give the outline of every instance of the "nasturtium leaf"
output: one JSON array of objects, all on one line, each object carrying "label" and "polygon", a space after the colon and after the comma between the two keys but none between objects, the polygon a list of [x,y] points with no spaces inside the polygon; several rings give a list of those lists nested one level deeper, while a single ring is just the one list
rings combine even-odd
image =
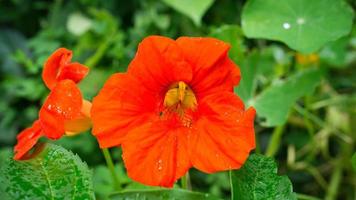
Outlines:
[{"label": "nasturtium leaf", "polygon": [[247,37],[254,38],[259,38],[275,40],[284,42],[291,48],[304,53],[308,53],[315,52],[328,42],[335,40],[349,33],[351,29],[354,14],[352,8],[343,0],[249,0],[244,6],[242,14],[242,28]]},{"label": "nasturtium leaf", "polygon": [[271,158],[256,154],[251,154],[241,169],[232,171],[231,172],[232,194],[232,200],[296,200],[296,195],[293,191],[291,182],[287,176],[281,176],[277,175],[277,166],[272,157]]},{"label": "nasturtium leaf", "polygon": [[299,72],[291,76],[285,81],[279,81],[263,91],[262,93],[257,96],[253,104],[257,111],[257,115],[260,117],[265,118],[265,122],[262,123],[262,125],[267,126],[274,126],[283,124],[287,120],[288,114],[290,108],[299,98],[308,94],[312,93],[321,80],[322,76],[322,72],[318,69],[311,68]]},{"label": "nasturtium leaf", "polygon": [[195,25],[200,26],[201,24],[201,20],[204,15],[210,6],[213,4],[214,0],[193,0],[195,1],[189,0],[161,0],[165,3],[177,11],[187,16],[191,19],[192,19],[195,24]]},{"label": "nasturtium leaf", "polygon": [[355,171],[356,173],[356,153],[354,153],[351,159],[352,164],[353,168]]},{"label": "nasturtium leaf", "polygon": [[133,190],[116,193],[110,196],[110,200],[170,200],[174,199],[199,200],[218,200],[218,198],[208,194],[206,194],[179,189],[158,189],[156,190],[150,189],[148,190]]},{"label": "nasturtium leaf", "polygon": [[51,144],[47,144],[42,151],[42,152],[35,157],[28,160],[20,161],[15,161],[10,156],[0,168],[0,195],[4,200],[9,199],[95,199],[92,184],[92,174],[87,165],[76,155],[59,146]]},{"label": "nasturtium leaf", "polygon": [[240,65],[243,62],[244,58],[244,54],[246,50],[246,48],[243,42],[243,34],[242,30],[239,26],[235,25],[225,25],[213,30],[211,34],[210,33],[211,36],[224,41],[230,44],[231,46],[230,50],[229,51],[229,55],[233,60],[236,64]]}]

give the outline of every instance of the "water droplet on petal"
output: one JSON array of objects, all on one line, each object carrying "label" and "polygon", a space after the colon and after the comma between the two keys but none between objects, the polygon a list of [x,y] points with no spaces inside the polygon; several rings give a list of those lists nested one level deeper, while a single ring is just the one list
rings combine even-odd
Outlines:
[{"label": "water droplet on petal", "polygon": [[162,161],[160,158],[157,163],[158,167],[157,169],[160,171],[162,170]]}]

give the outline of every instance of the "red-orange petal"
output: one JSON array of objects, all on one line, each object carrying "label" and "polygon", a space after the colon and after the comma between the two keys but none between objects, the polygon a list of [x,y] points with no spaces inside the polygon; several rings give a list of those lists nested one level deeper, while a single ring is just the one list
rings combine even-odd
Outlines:
[{"label": "red-orange petal", "polygon": [[251,150],[255,148],[254,123],[255,110],[251,107],[245,111],[242,101],[237,96],[232,93],[226,92],[221,92],[206,97],[200,102],[199,113],[201,116],[193,125],[193,131],[190,137],[191,139],[189,149],[191,149],[191,161],[194,167],[206,173],[212,173],[218,171],[240,168],[247,158]]},{"label": "red-orange petal", "polygon": [[118,73],[111,76],[97,96],[94,98],[91,113],[93,124],[93,133],[97,138],[101,148],[105,148],[120,145],[124,136],[132,129],[146,121],[148,121],[156,108],[158,103],[157,103],[155,98],[143,87],[139,81],[129,74]]},{"label": "red-orange petal", "polygon": [[123,157],[127,171],[129,177],[136,181],[147,185],[168,187],[172,187],[175,182],[186,173],[191,166],[188,154],[188,137],[186,128],[178,129],[171,129],[164,123],[160,121],[157,121],[152,123],[149,122],[144,124],[129,132],[122,145],[123,153]]},{"label": "red-orange petal", "polygon": [[17,143],[14,149],[15,154],[14,157],[15,160],[19,160],[23,158],[24,155],[36,144],[38,140],[42,135],[41,128],[39,120],[36,120],[31,127],[24,129],[17,137]]},{"label": "red-orange petal", "polygon": [[59,72],[57,77],[57,81],[66,80],[64,79],[69,79],[75,82],[76,83],[80,82],[88,73],[89,72],[89,68],[79,63],[69,63],[71,64],[64,65]]},{"label": "red-orange petal", "polygon": [[209,93],[217,91],[225,90],[232,90],[233,86],[238,84],[240,77],[240,71],[236,64],[233,63],[228,57],[227,53],[230,47],[227,43],[213,38],[180,37],[176,41],[178,45],[182,50],[184,54],[185,58],[191,65],[193,69],[193,80],[189,84],[194,90],[198,96],[203,96]]},{"label": "red-orange petal", "polygon": [[192,72],[191,67],[185,60],[181,50],[177,45],[175,41],[169,38],[160,36],[148,36],[139,44],[137,52],[134,59],[133,59],[128,68],[128,73],[131,74],[137,78],[143,83],[142,86],[147,88],[151,91],[156,93],[160,93],[168,87],[173,83],[180,81],[189,82],[192,78]]},{"label": "red-orange petal", "polygon": [[52,90],[47,98],[40,111],[39,116],[40,121],[43,129],[44,134],[51,139],[57,139],[63,135],[65,130],[64,125],[65,120],[70,120],[78,118],[81,114],[82,104],[82,97],[81,93],[79,89],[73,81],[69,80],[63,80],[58,83]]},{"label": "red-orange petal", "polygon": [[44,66],[42,74],[42,78],[46,86],[50,89],[51,89],[56,85],[57,81],[57,76],[60,69],[63,65],[69,64],[70,61],[72,57],[72,51],[69,50],[65,48],[60,48],[50,55],[50,56],[45,63]]},{"label": "red-orange petal", "polygon": [[52,54],[50,56],[44,64],[44,68],[42,74],[42,78],[46,86],[50,89],[54,88],[57,83],[62,80],[69,79],[77,83],[81,80],[88,74],[89,68],[81,64],[77,63],[70,63],[72,56],[72,51],[65,48],[59,48]]}]

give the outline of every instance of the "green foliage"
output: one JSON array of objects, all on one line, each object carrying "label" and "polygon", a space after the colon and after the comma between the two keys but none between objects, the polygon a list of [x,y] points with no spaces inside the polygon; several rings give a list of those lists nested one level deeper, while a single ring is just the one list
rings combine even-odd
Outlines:
[{"label": "green foliage", "polygon": [[284,176],[277,176],[277,166],[273,159],[261,155],[255,154],[251,154],[241,169],[233,171],[231,171],[232,194],[233,192],[232,200],[296,200],[296,195],[292,189],[292,185],[288,177]]},{"label": "green foliage", "polygon": [[298,51],[306,53],[315,52],[328,42],[335,40],[349,33],[352,27],[353,11],[343,0],[319,0],[315,1],[305,0],[249,0],[244,7],[242,15],[242,27],[247,37],[254,38],[262,38],[281,41],[285,43],[290,47]]},{"label": "green foliage", "polygon": [[29,160],[21,161],[15,161],[9,156],[5,164],[1,165],[0,172],[0,193],[2,198],[9,199],[90,199],[94,199],[94,196],[92,182],[92,174],[85,163],[81,161],[79,157],[59,146],[48,144],[38,156]]},{"label": "green foliage", "polygon": [[163,200],[179,199],[200,200],[217,200],[219,199],[208,194],[206,194],[184,190],[178,189],[173,189],[169,190],[165,189],[161,189],[159,190],[132,190],[114,194],[110,196],[110,199],[115,200],[158,200],[156,199]]},{"label": "green foliage", "polygon": [[321,71],[317,69],[308,69],[310,70],[305,70],[291,76],[287,80],[283,81],[279,81],[274,84],[257,96],[253,104],[256,109],[259,116],[265,119],[265,120],[262,124],[266,126],[274,126],[283,124],[287,119],[289,110],[298,99],[303,96],[309,94],[313,92],[315,88],[320,82],[322,75]]},{"label": "green foliage", "polygon": [[239,26],[235,25],[224,25],[218,28],[217,28],[212,31],[211,36],[217,38],[226,42],[230,44],[231,45],[231,49],[229,51],[229,55],[237,64],[241,64],[244,59],[246,50],[243,39],[243,34],[242,30]]},{"label": "green foliage", "polygon": [[352,164],[353,168],[355,171],[356,173],[356,153],[354,153],[351,159]]},{"label": "green foliage", "polygon": [[[94,174],[93,178],[94,186],[94,190],[98,197],[104,198],[108,196],[112,193],[116,191],[116,188],[113,186],[115,185],[113,181],[112,176],[109,170],[106,166],[101,165],[94,168]],[[120,163],[115,165],[116,175],[117,173],[121,185],[125,185],[131,183],[130,179],[128,178],[124,169],[123,163]]]},{"label": "green foliage", "polygon": [[163,0],[163,2],[167,4],[169,6],[185,15],[191,18],[195,24],[195,25],[200,26],[201,24],[201,19],[210,6],[213,4],[214,0],[196,0],[192,1],[188,0]]}]

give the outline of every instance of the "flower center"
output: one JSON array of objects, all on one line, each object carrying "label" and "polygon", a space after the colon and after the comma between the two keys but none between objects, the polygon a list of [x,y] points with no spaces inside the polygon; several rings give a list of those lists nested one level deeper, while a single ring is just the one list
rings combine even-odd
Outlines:
[{"label": "flower center", "polygon": [[165,95],[163,104],[165,108],[164,109],[162,113],[161,111],[161,116],[165,118],[171,116],[173,115],[171,114],[177,114],[178,118],[182,123],[185,126],[190,126],[190,125],[192,121],[192,117],[191,116],[193,110],[194,112],[197,106],[197,100],[193,91],[187,84],[182,81],[179,81],[179,82],[172,84],[169,88]]},{"label": "flower center", "polygon": [[194,110],[195,109],[197,105],[197,101],[193,91],[192,90],[187,84],[182,81],[177,82],[179,83],[172,84],[168,91],[166,92],[164,100],[164,106],[168,108],[175,107],[178,109],[190,109]]}]

